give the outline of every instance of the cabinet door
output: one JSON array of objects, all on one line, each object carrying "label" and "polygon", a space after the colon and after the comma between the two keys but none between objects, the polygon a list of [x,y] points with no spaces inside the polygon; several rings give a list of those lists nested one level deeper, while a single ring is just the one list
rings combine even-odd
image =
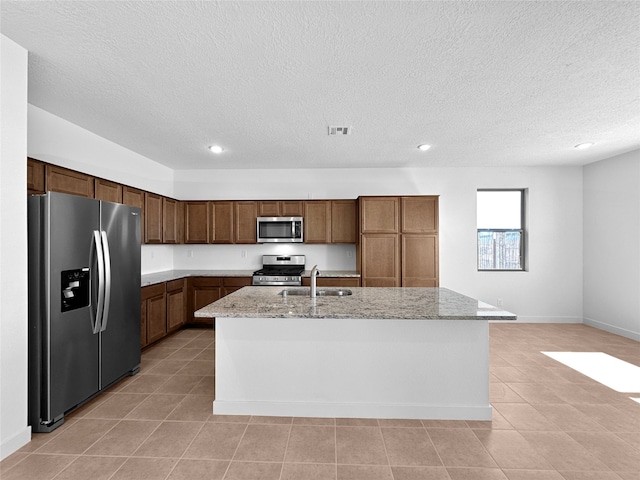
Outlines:
[{"label": "cabinet door", "polygon": [[145,206],[144,191],[127,186],[123,186],[122,190],[122,194],[123,204],[135,207],[140,208],[141,214],[141,219],[140,223],[141,229],[141,241],[144,242],[145,238],[144,231],[145,233],[145,216],[144,214],[145,210]]},{"label": "cabinet door", "polygon": [[369,233],[398,233],[399,221],[399,202],[397,197],[359,197],[360,213],[360,233],[366,234]]},{"label": "cabinet door", "polygon": [[[360,278],[356,277],[317,277],[317,287],[360,287]],[[302,286],[310,286],[310,277],[302,277]]]},{"label": "cabinet door", "polygon": [[439,286],[438,257],[438,235],[409,234],[402,234],[402,287],[435,287]]},{"label": "cabinet door", "polygon": [[96,178],[94,183],[95,199],[116,203],[123,203],[123,190],[122,185],[107,180]]},{"label": "cabinet door", "polygon": [[401,225],[401,229],[402,233],[438,233],[438,196],[416,196],[414,197],[401,197],[401,214],[402,218]]},{"label": "cabinet door", "polygon": [[179,202],[173,199],[162,197],[162,226],[163,230],[162,239],[162,243],[169,244],[176,244],[181,243],[180,238],[180,233],[181,229],[179,225],[181,221],[179,207]]},{"label": "cabinet door", "polygon": [[303,201],[280,201],[280,215],[286,217],[300,217],[304,215]]},{"label": "cabinet door", "polygon": [[150,244],[158,244],[162,243],[162,235],[163,223],[162,206],[163,204],[161,196],[149,192],[145,192],[145,243]]},{"label": "cabinet door", "polygon": [[235,215],[234,219],[235,225],[235,232],[234,243],[241,244],[255,244],[257,240],[256,226],[258,207],[258,202],[252,201],[235,201]]},{"label": "cabinet door", "polygon": [[258,210],[259,216],[264,217],[273,217],[280,216],[280,201],[258,201]]},{"label": "cabinet door", "polygon": [[331,243],[346,243],[355,244],[357,239],[356,210],[356,200],[331,200]]},{"label": "cabinet door", "polygon": [[362,258],[361,271],[361,282],[363,287],[396,287],[400,286],[400,260],[398,240],[398,235],[394,234],[369,234],[361,236],[361,246],[360,244]]},{"label": "cabinet door", "polygon": [[32,158],[27,158],[27,194],[45,194],[45,164]]},{"label": "cabinet door", "polygon": [[304,210],[304,243],[309,243],[326,244],[330,243],[331,237],[331,201],[325,201],[320,200],[316,201],[305,201]]},{"label": "cabinet door", "polygon": [[150,344],[164,337],[167,333],[166,312],[165,289],[165,284],[163,283],[141,288],[141,299],[145,304],[147,331],[147,343]]},{"label": "cabinet door", "polygon": [[245,286],[250,286],[252,283],[252,277],[223,277],[222,282],[223,286],[221,294],[223,297],[231,293],[240,289]]},{"label": "cabinet door", "polygon": [[48,164],[45,166],[46,180],[46,191],[52,191],[70,194],[90,198],[94,198],[94,178],[88,175],[79,172]]},{"label": "cabinet door", "polygon": [[194,244],[206,244],[210,242],[210,206],[209,202],[203,201],[198,202],[184,202],[185,243]]},{"label": "cabinet door", "polygon": [[197,277],[192,279],[191,287],[190,320],[191,322],[201,324],[212,324],[214,320],[205,318],[197,318],[193,316],[193,312],[221,298],[221,279],[217,277]]},{"label": "cabinet door", "polygon": [[210,235],[212,243],[222,243],[229,244],[233,243],[234,219],[234,215],[233,202],[229,201],[216,201],[211,203],[211,215],[212,219],[210,224],[212,229]]},{"label": "cabinet door", "polygon": [[166,287],[167,331],[171,332],[178,329],[186,323],[186,295],[185,280],[181,279],[167,282]]}]

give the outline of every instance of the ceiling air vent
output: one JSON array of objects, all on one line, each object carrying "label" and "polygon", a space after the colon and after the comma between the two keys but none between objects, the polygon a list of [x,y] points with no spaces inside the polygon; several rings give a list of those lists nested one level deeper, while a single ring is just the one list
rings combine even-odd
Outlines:
[{"label": "ceiling air vent", "polygon": [[351,133],[352,127],[348,126],[329,126],[328,129],[328,133],[330,136],[335,135],[350,135]]}]

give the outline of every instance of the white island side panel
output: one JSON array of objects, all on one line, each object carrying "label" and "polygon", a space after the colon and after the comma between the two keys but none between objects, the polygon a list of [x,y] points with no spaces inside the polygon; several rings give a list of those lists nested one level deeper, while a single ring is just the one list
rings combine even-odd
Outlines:
[{"label": "white island side panel", "polygon": [[491,420],[491,407],[489,400],[489,351],[488,322],[476,320],[407,320],[302,318],[223,318],[216,318],[216,393],[213,410],[215,414],[365,418],[405,418]]}]

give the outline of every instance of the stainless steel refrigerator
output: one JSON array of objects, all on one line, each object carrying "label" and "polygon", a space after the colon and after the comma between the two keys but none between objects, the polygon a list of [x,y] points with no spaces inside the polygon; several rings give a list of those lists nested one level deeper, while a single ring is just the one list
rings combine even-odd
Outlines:
[{"label": "stainless steel refrigerator", "polygon": [[29,280],[29,422],[34,432],[49,432],[63,423],[64,415],[124,377],[138,372],[141,358],[140,339],[140,279],[141,267],[140,236],[140,209],[129,206],[58,193],[49,193],[28,198]]}]

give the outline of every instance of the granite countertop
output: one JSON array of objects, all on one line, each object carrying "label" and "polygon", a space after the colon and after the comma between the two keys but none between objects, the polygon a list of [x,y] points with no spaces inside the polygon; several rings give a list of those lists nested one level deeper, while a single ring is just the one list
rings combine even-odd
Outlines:
[{"label": "granite countertop", "polygon": [[277,294],[285,288],[306,288],[304,287],[245,287],[195,312],[195,316],[204,318],[225,317],[270,318],[343,318],[368,319],[470,320],[515,320],[517,315],[505,311],[445,288],[348,288],[354,293],[350,296],[338,297],[311,297],[289,295],[285,297]]},{"label": "granite countertop", "polygon": [[[141,275],[141,286],[143,287],[187,277],[192,277],[196,276],[203,277],[250,277],[254,274],[252,273],[260,267],[253,270],[204,270],[188,270],[184,269],[180,270],[170,270]],[[360,274],[354,271],[338,270],[322,270],[319,277],[360,277]],[[304,277],[310,277],[310,270],[305,270],[302,275]]]}]

